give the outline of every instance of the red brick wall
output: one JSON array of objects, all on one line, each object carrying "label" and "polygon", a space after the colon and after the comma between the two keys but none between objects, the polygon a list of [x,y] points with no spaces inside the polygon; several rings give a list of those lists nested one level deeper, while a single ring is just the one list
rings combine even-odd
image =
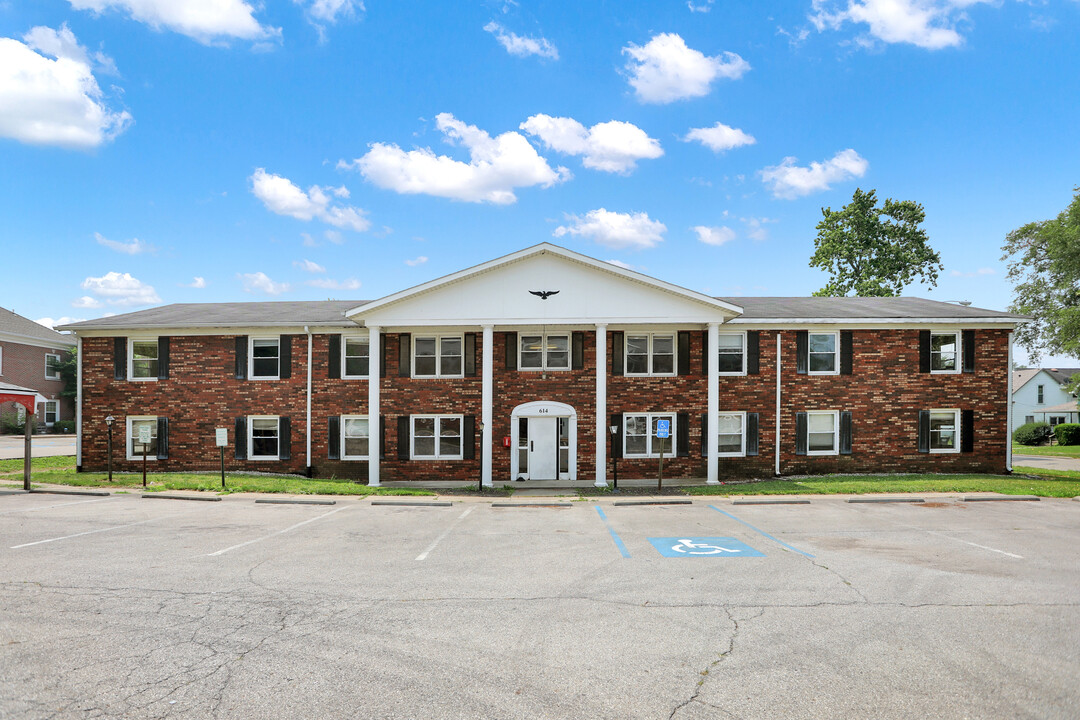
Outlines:
[{"label": "red brick wall", "polygon": [[[74,400],[59,398],[64,386],[63,381],[47,379],[45,375],[47,354],[60,355],[62,359],[68,354],[69,348],[47,348],[6,341],[0,341],[3,356],[0,368],[0,381],[36,390],[46,398],[60,400],[60,420],[75,420]],[[4,403],[0,408],[3,413],[14,411],[14,403]],[[38,402],[39,421],[44,423],[44,405]]]}]

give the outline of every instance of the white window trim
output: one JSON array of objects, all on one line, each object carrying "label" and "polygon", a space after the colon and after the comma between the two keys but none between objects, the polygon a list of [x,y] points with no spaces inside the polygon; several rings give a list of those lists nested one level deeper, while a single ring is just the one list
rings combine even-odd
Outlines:
[{"label": "white window trim", "polygon": [[[454,414],[419,414],[410,416],[410,460],[462,460],[465,440],[464,415]],[[418,419],[435,419],[434,455],[417,455],[415,451],[415,424]],[[442,455],[439,451],[441,432],[441,421],[445,419],[455,419],[459,420],[460,436],[460,452],[456,455]]]},{"label": "white window trim", "polygon": [[[518,353],[517,364],[518,370],[525,372],[564,372],[572,369],[573,359],[572,334],[568,332],[540,333],[522,332],[518,334],[517,349]],[[523,367],[522,360],[522,344],[524,336],[540,336],[542,345],[542,362],[541,367]],[[549,337],[565,337],[567,341],[567,365],[563,367],[548,367],[548,351],[547,346]]]},{"label": "white window trim", "polygon": [[933,430],[929,430],[929,437],[926,439],[930,454],[955,454],[960,453],[962,441],[961,428],[961,421],[962,415],[959,409],[947,408],[942,409],[931,409],[929,412],[932,420],[933,413],[951,413],[954,417],[954,448],[940,448],[936,449],[932,447]]},{"label": "white window trim", "polygon": [[[678,375],[679,360],[678,355],[678,332],[674,331],[666,332],[662,331],[650,332],[636,332],[626,331],[624,335],[623,350],[623,375],[633,377],[673,377]],[[630,336],[646,336],[648,340],[647,358],[649,371],[644,373],[632,373],[628,371],[629,341]],[[653,371],[654,359],[654,340],[655,336],[672,337],[672,372],[658,373]]]},{"label": "white window trim", "polygon": [[[748,351],[747,344],[747,332],[721,332],[717,334],[721,337],[726,335],[729,336],[740,335],[742,339],[742,366],[741,370],[737,372],[723,371],[718,371],[718,376],[745,376],[747,373],[747,355]],[[720,355],[720,348],[716,347],[716,352],[718,356]],[[719,357],[718,362],[717,368],[719,366]]]},{"label": "white window trim", "polygon": [[[247,416],[247,438],[248,460],[258,461],[279,460],[281,447],[280,416],[267,416],[257,415],[255,416]],[[263,455],[256,456],[254,453],[253,438],[253,430],[254,420],[276,420],[277,426],[278,454],[273,456]]]},{"label": "white window trim", "polygon": [[[156,381],[159,379],[156,375],[149,377],[135,377],[134,368],[134,344],[137,342],[158,344],[158,337],[133,337],[128,339],[127,352],[127,361],[128,365],[127,372],[127,379],[134,382]],[[159,366],[160,368],[160,357],[158,357]]]},{"label": "white window trim", "polygon": [[[411,378],[463,378],[465,369],[465,357],[466,353],[464,333],[450,334],[434,334],[426,333],[413,336],[411,343]],[[417,340],[434,338],[436,342],[435,365],[435,374],[416,374],[416,354]],[[443,374],[441,370],[441,355],[442,343],[443,339],[459,339],[461,349],[461,372],[456,374]]]},{"label": "white window trim", "polygon": [[[46,400],[43,405],[43,410],[42,414],[45,424],[50,427],[56,422],[60,420],[60,400]],[[47,418],[49,413],[48,408],[49,404],[54,404],[56,408],[55,414],[56,416],[53,422],[49,422]]]},{"label": "white window trim", "polygon": [[362,420],[368,423],[368,445],[370,450],[372,440],[370,430],[369,415],[340,415],[339,425],[340,459],[346,461],[366,461],[370,459],[370,455],[366,453],[363,455],[349,455],[346,453],[345,434],[347,420]]},{"label": "white window trim", "polygon": [[[133,453],[136,438],[133,433],[133,421],[153,421],[155,424],[154,432],[156,436],[156,422],[159,416],[127,416],[126,421],[126,460],[141,460],[143,456],[142,453]],[[156,461],[157,457],[156,453],[150,453],[148,452],[146,456],[147,461]]]},{"label": "white window trim", "polygon": [[[930,356],[931,374],[958,374],[962,372],[962,364],[963,360],[962,347],[962,332],[958,331],[935,331],[931,330],[930,351]],[[953,335],[955,339],[955,355],[954,368],[951,370],[933,370],[933,339],[935,335]]]},{"label": "white window trim", "polygon": [[352,375],[347,373],[347,357],[346,352],[348,340],[356,341],[360,340],[368,343],[368,355],[369,371],[371,366],[370,341],[370,337],[366,335],[343,335],[341,341],[341,357],[340,361],[341,365],[341,377],[344,379],[361,379],[365,380],[369,378],[369,373],[358,375]]},{"label": "white window trim", "polygon": [[[839,415],[839,411],[807,411],[807,428],[806,447],[808,456],[824,456],[839,455],[839,436],[840,430]],[[810,434],[810,417],[814,415],[829,415],[833,416],[833,448],[830,450],[811,450],[809,438]]]},{"label": "white window trim", "polygon": [[746,457],[746,412],[717,412],[716,434],[719,436],[719,418],[722,416],[738,416],[741,421],[741,428],[740,432],[741,442],[740,451],[736,452],[722,452],[718,451],[717,457]]},{"label": "white window trim", "polygon": [[[250,336],[248,344],[248,370],[247,375],[249,380],[254,380],[258,381],[265,380],[280,380],[281,358],[281,351],[280,336],[267,337],[263,336],[258,337]],[[254,345],[256,340],[262,341],[271,340],[277,343],[278,350],[277,363],[277,372],[274,376],[264,375],[256,376],[254,373]]]},{"label": "white window trim", "polygon": [[[809,331],[807,337],[807,373],[810,375],[840,375],[840,335],[839,331]],[[814,335],[832,335],[834,338],[834,368],[830,371],[815,371],[811,369],[810,357],[812,353],[810,349],[811,346],[810,337]]]},{"label": "white window trim", "polygon": [[[656,439],[652,432],[653,419],[658,417],[670,419],[670,435],[668,439],[672,450],[664,455],[669,458],[675,456],[677,445],[677,435],[678,413],[674,412],[627,412],[622,415],[622,453],[624,458],[642,459],[659,458],[659,452],[653,452],[653,440]],[[626,447],[627,436],[626,427],[628,418],[645,416],[647,420],[647,452],[643,454],[632,454],[627,452]]]},{"label": "white window trim", "polygon": [[54,358],[58,364],[61,360],[61,355],[53,353],[45,353],[45,378],[49,380],[60,380],[61,376],[58,368],[55,375],[50,375],[50,358]]}]

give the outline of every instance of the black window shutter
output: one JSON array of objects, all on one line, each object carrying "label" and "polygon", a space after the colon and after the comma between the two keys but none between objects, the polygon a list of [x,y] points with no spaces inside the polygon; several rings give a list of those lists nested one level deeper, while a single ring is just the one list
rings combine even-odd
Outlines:
[{"label": "black window shutter", "polygon": [[796,444],[795,455],[807,455],[808,438],[807,413],[803,412],[796,412]]},{"label": "black window shutter", "polygon": [[291,424],[289,416],[283,416],[279,418],[279,460],[291,460]]},{"label": "black window shutter", "polygon": [[930,431],[930,413],[926,410],[920,410],[918,416],[918,427],[917,448],[919,453],[929,453]]},{"label": "black window shutter", "polygon": [[398,373],[399,377],[411,377],[411,334],[407,333],[402,333],[398,335],[399,343],[399,364]]},{"label": "black window shutter", "polygon": [[464,418],[462,432],[462,449],[463,459],[470,460],[475,459],[475,444],[476,424],[474,415],[466,415]]},{"label": "black window shutter", "polygon": [[622,447],[623,423],[623,419],[621,414],[611,414],[609,426],[613,426],[617,428],[616,434],[610,436],[611,444],[611,458],[620,458],[623,456]]},{"label": "black window shutter", "polygon": [[507,370],[517,370],[517,332],[508,332],[504,333],[505,343],[505,366]]},{"label": "black window shutter", "polygon": [[747,351],[746,366],[748,375],[756,375],[760,373],[760,332],[756,330],[747,331],[747,344],[746,353]]},{"label": "black window shutter", "polygon": [[678,356],[677,360],[678,368],[677,375],[690,375],[690,331],[678,331]]},{"label": "black window shutter", "polygon": [[708,457],[708,413],[701,413],[701,457]]},{"label": "black window shutter", "polygon": [[[477,373],[476,364],[476,333],[466,333],[464,339],[464,375],[467,377],[475,377]],[[485,349],[486,353],[490,349]]]},{"label": "black window shutter", "polygon": [[247,443],[246,418],[238,416],[235,420],[234,441],[235,439],[235,458],[238,460],[245,460],[247,457]]},{"label": "black window shutter", "polygon": [[339,334],[332,334],[328,336],[328,355],[327,360],[328,378],[333,379],[339,379],[342,375],[341,359],[342,355],[341,349],[342,345],[342,336]]},{"label": "black window shutter", "polygon": [[398,449],[397,456],[399,460],[410,460],[410,423],[411,421],[409,416],[399,416],[397,419],[397,435]]},{"label": "black window shutter", "polygon": [[246,379],[247,375],[248,343],[248,336],[235,336],[235,378],[241,380]]},{"label": "black window shutter", "polygon": [[797,374],[808,374],[808,331],[799,329],[796,333],[796,370]]},{"label": "black window shutter", "polygon": [[330,416],[328,419],[328,458],[333,460],[340,459],[341,455],[340,416]]},{"label": "black window shutter", "polygon": [[116,337],[114,340],[114,378],[117,380],[125,380],[127,376],[127,338],[123,337]]},{"label": "black window shutter", "polygon": [[848,455],[852,454],[852,414],[848,411],[840,411],[839,455]]},{"label": "black window shutter", "polygon": [[584,332],[578,331],[572,333],[572,369],[576,370],[580,370],[584,368]]},{"label": "black window shutter", "polygon": [[157,459],[168,459],[168,455],[169,435],[168,431],[169,427],[167,417],[157,417],[157,432],[158,446]]},{"label": "black window shutter", "polygon": [[962,371],[965,373],[974,373],[975,367],[975,330],[964,330],[962,333],[963,357],[963,366]]},{"label": "black window shutter", "polygon": [[[380,460],[385,460],[386,456],[386,423],[385,416],[380,415],[378,419],[379,443],[379,456]],[[370,441],[370,430],[369,432],[369,443]]]},{"label": "black window shutter", "polygon": [[623,332],[612,332],[612,354],[611,361],[612,375],[619,376],[624,375],[624,359],[623,354],[624,340],[624,336]]},{"label": "black window shutter", "polygon": [[931,370],[930,356],[931,334],[929,330],[921,330],[919,334],[920,362],[920,373],[929,373]]},{"label": "black window shutter", "polygon": [[745,444],[747,456],[757,456],[759,453],[759,413],[747,413],[746,420],[746,440]]},{"label": "black window shutter", "polygon": [[676,457],[688,457],[689,453],[689,413],[678,413],[676,417]]},{"label": "black window shutter", "polygon": [[159,364],[158,373],[158,379],[169,379],[169,364],[170,338],[167,336],[158,337],[158,360]]},{"label": "black window shutter", "polygon": [[701,372],[703,376],[708,376],[708,331],[703,331],[701,334],[702,349],[701,358]]},{"label": "black window shutter", "polygon": [[974,411],[970,409],[961,410],[961,453],[971,453],[974,449]]},{"label": "black window shutter", "polygon": [[281,335],[279,338],[279,378],[284,379],[291,378],[291,363],[292,335]]},{"label": "black window shutter", "polygon": [[851,375],[853,370],[853,333],[849,330],[840,330],[840,374],[845,375]]}]

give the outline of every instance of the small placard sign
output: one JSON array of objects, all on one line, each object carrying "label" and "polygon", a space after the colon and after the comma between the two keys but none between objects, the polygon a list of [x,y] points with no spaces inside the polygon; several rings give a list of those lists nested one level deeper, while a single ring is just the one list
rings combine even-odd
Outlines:
[{"label": "small placard sign", "polygon": [[216,428],[215,431],[216,447],[226,447],[228,444],[228,430],[225,428]]},{"label": "small placard sign", "polygon": [[152,431],[150,425],[140,425],[138,429],[138,442],[142,445],[149,445],[152,440]]}]

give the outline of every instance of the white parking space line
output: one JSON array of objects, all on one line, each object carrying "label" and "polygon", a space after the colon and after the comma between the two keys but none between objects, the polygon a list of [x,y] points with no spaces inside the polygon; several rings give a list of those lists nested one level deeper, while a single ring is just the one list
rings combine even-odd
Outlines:
[{"label": "white parking space line", "polygon": [[416,561],[421,561],[427,558],[429,554],[453,529],[462,520],[474,509],[470,507],[463,512],[445,531],[436,538],[428,548],[423,551],[420,555],[416,557]]},{"label": "white parking space line", "polygon": [[127,524],[83,532],[65,536],[53,538],[12,546],[10,549],[18,549],[31,546],[74,538],[92,534],[106,532],[131,527],[169,518],[170,517],[175,517],[175,515],[170,515]]},{"label": "white parking space line", "polygon": [[923,531],[939,537],[941,537],[952,540],[985,550],[997,553],[1017,559],[1023,559],[1023,556],[1011,553],[957,538],[945,534],[940,532],[928,530]]},{"label": "white parking space line", "polygon": [[23,512],[30,512],[48,509],[68,506],[89,503],[93,503],[106,501],[113,498],[100,498],[100,499],[69,502],[44,506],[5,511],[0,513],[0,515],[4,515]]},{"label": "white parking space line", "polygon": [[336,513],[350,508],[352,506],[344,506],[336,509],[319,516],[306,520],[274,533],[258,538],[251,540],[205,555],[207,557],[218,556],[236,549],[269,539],[288,532]]}]

